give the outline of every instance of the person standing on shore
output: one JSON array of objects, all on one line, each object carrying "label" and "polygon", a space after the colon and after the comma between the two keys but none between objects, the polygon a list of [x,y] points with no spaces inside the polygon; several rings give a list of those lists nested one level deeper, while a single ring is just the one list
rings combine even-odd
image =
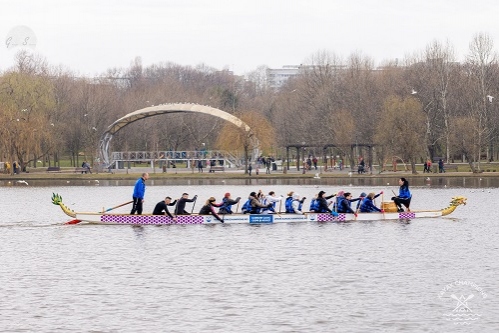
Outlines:
[{"label": "person standing on shore", "polygon": [[141,177],[136,182],[134,187],[133,196],[133,206],[130,214],[132,215],[136,213],[141,216],[143,209],[143,205],[145,193],[145,187],[146,189],[145,181],[149,179],[149,174],[147,173],[143,173]]},{"label": "person standing on shore", "polygon": [[439,159],[438,164],[439,169],[439,173],[445,173],[444,164],[443,160],[441,159]]}]

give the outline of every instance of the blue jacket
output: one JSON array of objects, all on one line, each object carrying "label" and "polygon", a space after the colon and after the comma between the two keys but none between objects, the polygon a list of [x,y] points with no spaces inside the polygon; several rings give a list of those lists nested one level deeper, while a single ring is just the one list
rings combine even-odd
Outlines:
[{"label": "blue jacket", "polygon": [[233,205],[238,203],[240,199],[239,197],[235,200],[230,199],[226,197],[225,196],[222,200],[223,204],[220,208],[218,213],[221,214],[231,214],[233,213],[231,207]]},{"label": "blue jacket", "polygon": [[329,209],[327,200],[332,198],[336,195],[334,194],[326,197],[324,197],[318,198],[318,212],[323,213],[331,213],[331,209]]},{"label": "blue jacket", "polygon": [[398,197],[402,199],[408,199],[412,197],[412,195],[408,187],[403,187],[401,186],[399,190],[399,195]]},{"label": "blue jacket", "polygon": [[[350,206],[351,201],[347,199],[344,197],[339,197],[338,205],[337,210],[338,213],[355,213]],[[357,199],[353,199],[353,201],[359,200]]]},{"label": "blue jacket", "polygon": [[312,212],[319,212],[319,203],[318,198],[313,198],[315,199],[312,199],[310,204],[309,211]]},{"label": "blue jacket", "polygon": [[136,182],[134,187],[133,196],[135,198],[144,199],[145,193],[145,182],[143,178],[141,176]]},{"label": "blue jacket", "polygon": [[249,199],[243,204],[242,208],[242,212],[245,213],[243,214],[250,213],[252,212],[251,199]]},{"label": "blue jacket", "polygon": [[368,197],[365,197],[362,202],[360,209],[360,212],[365,213],[376,212],[380,212],[382,211],[373,204],[373,200]]}]

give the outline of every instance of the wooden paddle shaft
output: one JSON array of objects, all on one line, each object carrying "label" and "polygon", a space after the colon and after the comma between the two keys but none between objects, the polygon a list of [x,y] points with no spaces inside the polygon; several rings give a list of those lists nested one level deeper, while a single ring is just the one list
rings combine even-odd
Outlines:
[{"label": "wooden paddle shaft", "polygon": [[106,209],[105,212],[107,212],[123,206],[127,205],[134,202],[132,201],[134,200],[127,202],[111,208]]}]

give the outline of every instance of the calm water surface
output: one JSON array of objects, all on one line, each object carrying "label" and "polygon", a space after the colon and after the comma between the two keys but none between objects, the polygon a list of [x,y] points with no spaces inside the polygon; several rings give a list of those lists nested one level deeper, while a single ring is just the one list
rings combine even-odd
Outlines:
[{"label": "calm water surface", "polygon": [[[468,205],[459,207],[450,217],[399,222],[375,221],[369,222],[286,224],[252,226],[248,225],[101,226],[82,225],[66,226],[61,224],[71,219],[49,201],[53,192],[61,194],[66,204],[76,211],[94,211],[115,206],[131,199],[132,186],[128,184],[110,184],[103,181],[81,184],[3,185],[0,189],[0,197],[3,207],[0,212],[0,292],[0,332],[495,332],[499,331],[498,228],[496,203],[499,189],[478,183],[463,185],[461,180],[414,184],[413,209],[437,209],[446,207],[452,195],[468,196]],[[222,183],[181,185],[155,184],[147,186],[145,211],[150,211],[166,194],[176,198],[183,192],[200,195],[195,211],[201,207],[201,201],[212,195],[220,199],[226,191],[244,198],[253,190],[273,190],[284,195],[292,189],[309,198],[322,189],[331,194],[341,189],[355,193],[384,190],[388,201],[392,189],[396,191],[395,178],[391,184],[344,184],[266,185],[262,182],[249,185],[226,185]],[[460,300],[479,318],[470,325],[457,325],[446,319],[458,305]],[[477,286],[461,285],[444,290],[457,280]],[[116,210],[128,213],[129,206]]]}]

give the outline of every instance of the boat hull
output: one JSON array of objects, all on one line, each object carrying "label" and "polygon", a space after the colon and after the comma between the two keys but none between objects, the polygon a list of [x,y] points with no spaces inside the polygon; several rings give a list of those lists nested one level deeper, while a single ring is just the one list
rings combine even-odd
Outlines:
[{"label": "boat hull", "polygon": [[[222,215],[223,222],[217,220],[211,215],[179,215],[175,220],[165,215],[153,215],[149,214],[141,215],[119,214],[107,213],[110,209],[99,212],[76,212],[67,207],[62,201],[62,196],[53,192],[52,199],[52,203],[59,206],[65,214],[74,219],[65,224],[76,224],[83,222],[98,224],[119,225],[127,224],[130,225],[160,225],[183,224],[216,224],[220,223],[233,224],[262,224],[285,223],[324,222],[372,221],[387,220],[403,220],[419,218],[431,218],[449,215],[460,205],[465,205],[467,198],[460,196],[453,197],[448,207],[440,210],[434,210],[403,212],[380,212],[352,214],[338,214],[336,217],[328,213],[317,213],[311,212],[303,214],[238,214]],[[123,204],[114,208],[125,205]]]},{"label": "boat hull", "polygon": [[[372,221],[377,220],[393,220],[437,217],[442,216],[442,211],[422,211],[420,212],[380,213],[359,213],[357,217],[352,214],[339,214],[336,218],[330,214],[316,213],[307,213],[303,215],[293,214],[233,214],[224,216],[223,220],[225,224],[262,224],[285,223],[324,222]],[[76,213],[76,219],[85,222],[97,224],[115,224],[120,225],[124,224],[139,225],[158,225],[181,224],[215,224],[222,223],[210,215],[186,215],[178,216],[176,221],[164,215],[140,215],[118,214],[82,213]]]}]

